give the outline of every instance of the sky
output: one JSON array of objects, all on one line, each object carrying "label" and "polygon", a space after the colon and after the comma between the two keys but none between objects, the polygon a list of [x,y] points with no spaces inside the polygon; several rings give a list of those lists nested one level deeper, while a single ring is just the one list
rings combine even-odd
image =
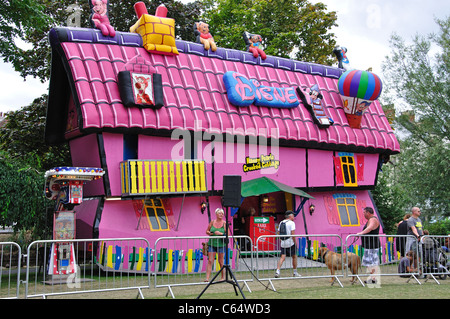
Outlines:
[{"label": "sky", "polygon": [[450,14],[450,1],[436,0],[421,1],[411,0],[322,0],[321,2],[327,5],[328,11],[337,11],[337,26],[331,30],[336,36],[337,44],[347,48],[347,56],[352,68],[365,70],[372,66],[372,71],[382,78],[381,64],[391,52],[389,41],[393,33],[400,35],[406,42],[411,42],[412,37],[417,34],[424,35],[437,32],[439,28],[435,22],[435,18],[443,19]]},{"label": "sky", "polygon": [[[365,70],[372,66],[372,71],[383,79],[381,68],[382,63],[391,51],[389,45],[389,40],[393,31],[409,42],[415,34],[425,35],[433,32],[437,32],[438,28],[434,20],[435,17],[442,19],[450,14],[450,1],[444,0],[430,0],[426,1],[410,0],[322,0],[321,2],[327,5],[328,11],[337,11],[337,21],[338,27],[333,28],[332,32],[336,35],[337,44],[347,48],[347,56],[352,68]],[[11,64],[0,62],[0,112],[5,112],[17,110],[24,106],[31,104],[34,99],[48,92],[49,82],[42,83],[36,79],[29,77],[25,81],[13,68]],[[319,1],[310,0],[313,4]]]}]

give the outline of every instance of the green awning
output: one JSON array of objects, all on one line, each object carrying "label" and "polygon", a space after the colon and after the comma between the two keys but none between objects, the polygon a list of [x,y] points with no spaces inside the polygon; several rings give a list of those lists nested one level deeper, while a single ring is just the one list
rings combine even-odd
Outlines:
[{"label": "green awning", "polygon": [[241,183],[241,197],[257,196],[270,193],[281,191],[285,192],[302,197],[307,198],[313,199],[315,198],[303,191],[298,189],[276,181],[271,179],[267,177],[262,177],[247,181]]}]

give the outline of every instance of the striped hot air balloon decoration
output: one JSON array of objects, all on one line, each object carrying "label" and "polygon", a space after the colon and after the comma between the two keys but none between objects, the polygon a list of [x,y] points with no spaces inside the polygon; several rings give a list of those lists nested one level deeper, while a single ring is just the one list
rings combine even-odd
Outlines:
[{"label": "striped hot air balloon decoration", "polygon": [[344,108],[350,127],[355,128],[360,128],[361,118],[364,112],[370,105],[370,104],[380,96],[382,89],[382,83],[379,77],[373,73],[368,71],[354,70],[348,70],[341,75],[338,82],[338,88],[343,102]]}]

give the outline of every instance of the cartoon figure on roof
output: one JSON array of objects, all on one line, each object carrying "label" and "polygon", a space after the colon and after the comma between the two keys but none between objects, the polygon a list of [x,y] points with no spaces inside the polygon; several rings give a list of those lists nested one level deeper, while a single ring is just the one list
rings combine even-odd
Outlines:
[{"label": "cartoon figure on roof", "polygon": [[336,46],[333,51],[338,61],[338,67],[342,69],[347,70],[351,69],[349,62],[349,61],[346,55],[347,49],[346,47],[338,46]]},{"label": "cartoon figure on roof", "polygon": [[209,30],[209,25],[201,21],[199,22],[194,23],[194,33],[196,36],[196,42],[204,45],[205,50],[209,50],[211,48],[212,52],[218,50],[213,37],[210,33]]},{"label": "cartoon figure on roof", "polygon": [[90,7],[92,12],[90,18],[90,20],[92,27],[98,28],[102,33],[105,36],[115,37],[116,32],[110,24],[108,16],[108,0],[90,0]]},{"label": "cartoon figure on roof", "polygon": [[325,109],[322,104],[323,95],[319,92],[319,88],[317,83],[310,88],[306,88],[305,92],[310,95],[309,102],[300,87],[297,87],[297,93],[299,94],[300,98],[311,114],[315,123],[321,128],[326,128],[334,124],[333,119],[327,116],[325,112]]},{"label": "cartoon figure on roof", "polygon": [[259,55],[264,60],[266,59],[266,55],[264,51],[262,50],[261,45],[262,39],[260,35],[256,34],[251,34],[244,30],[243,34],[243,38],[246,44],[246,47],[247,51],[251,52],[256,59]]}]

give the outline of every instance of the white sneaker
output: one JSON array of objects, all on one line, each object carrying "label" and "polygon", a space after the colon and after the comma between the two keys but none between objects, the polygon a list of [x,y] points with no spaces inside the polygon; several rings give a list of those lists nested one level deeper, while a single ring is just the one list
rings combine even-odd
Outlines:
[{"label": "white sneaker", "polygon": [[296,270],[293,274],[293,277],[301,277],[301,276]]},{"label": "white sneaker", "polygon": [[280,270],[277,269],[275,273],[275,278],[279,278],[280,276]]}]

